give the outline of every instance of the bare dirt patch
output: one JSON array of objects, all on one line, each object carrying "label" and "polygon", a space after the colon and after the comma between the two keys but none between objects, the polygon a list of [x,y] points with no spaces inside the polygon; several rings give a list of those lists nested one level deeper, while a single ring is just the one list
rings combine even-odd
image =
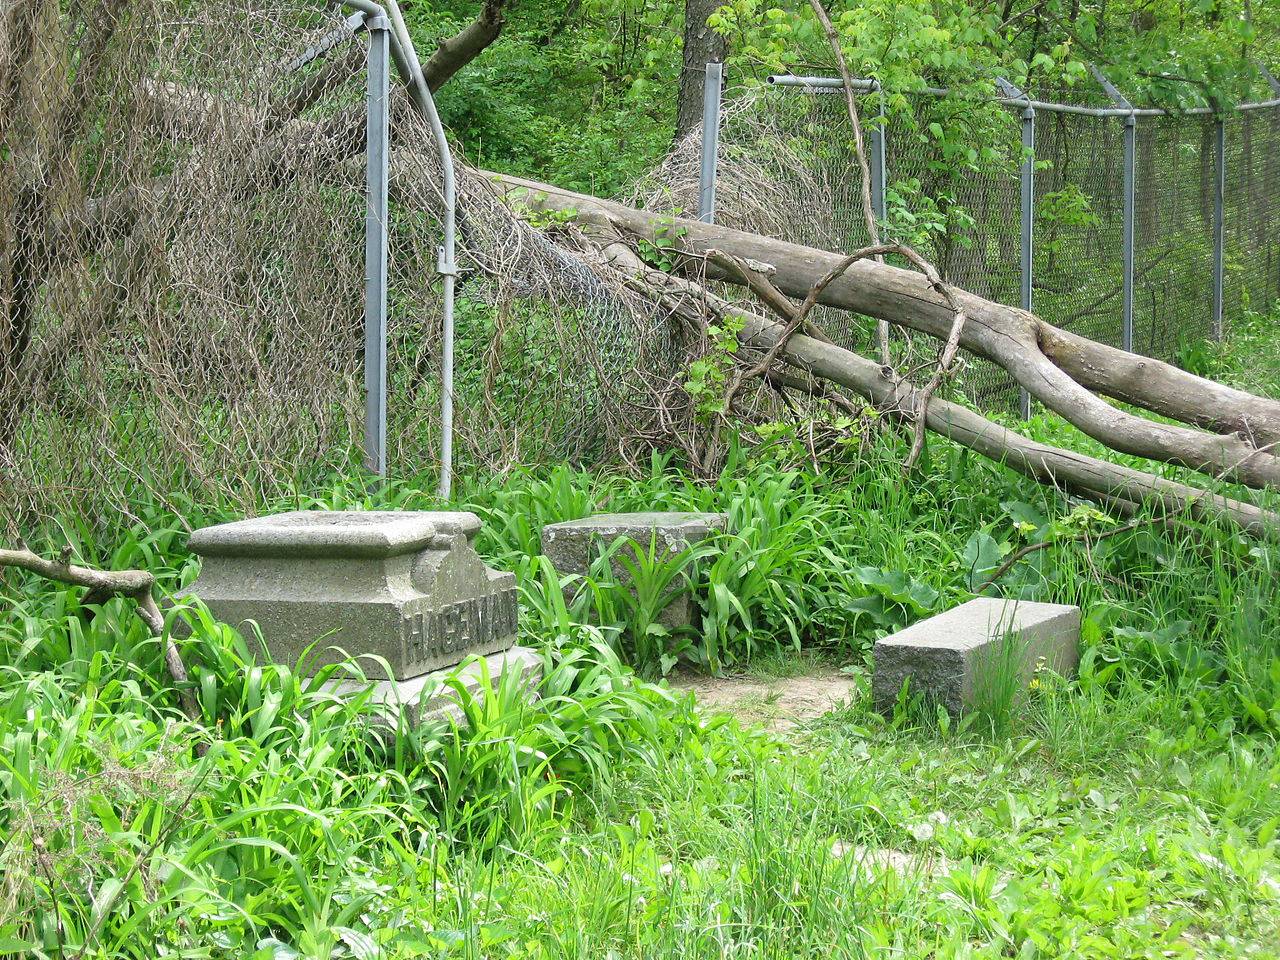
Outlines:
[{"label": "bare dirt patch", "polygon": [[671,678],[671,688],[682,691],[693,690],[700,705],[709,710],[731,713],[745,723],[759,724],[776,731],[785,731],[803,722],[844,706],[856,695],[856,679],[832,667],[820,667],[802,676],[766,679],[747,677],[710,677],[690,674]]}]

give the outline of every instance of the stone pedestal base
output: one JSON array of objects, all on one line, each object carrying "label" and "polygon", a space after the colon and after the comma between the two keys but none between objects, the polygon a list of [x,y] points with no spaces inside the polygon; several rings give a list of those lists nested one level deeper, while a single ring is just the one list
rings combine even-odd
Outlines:
[{"label": "stone pedestal base", "polygon": [[[375,681],[372,700],[380,706],[385,725],[395,730],[403,717],[406,726],[416,727],[442,720],[463,721],[463,712],[458,703],[459,692],[444,683],[455,675],[472,695],[481,689],[483,674],[481,660],[486,664],[493,688],[497,688],[505,676],[514,673],[518,674],[518,682],[528,698],[534,697],[536,687],[541,678],[542,658],[536,651],[526,647],[513,646],[506,650],[405,681],[385,680]],[[333,681],[333,689],[340,694],[349,694],[364,689],[365,684],[355,681]]]},{"label": "stone pedestal base", "polygon": [[473,548],[480,521],[474,514],[448,511],[296,511],[204,528],[193,533],[188,544],[203,559],[199,578],[184,592],[201,598],[215,618],[240,630],[252,646],[256,630],[261,632],[267,660],[297,666],[305,657],[307,673],[351,656],[374,655],[364,663],[367,677],[405,680],[447,668],[473,654],[489,655],[511,647],[517,636],[519,607],[514,574],[489,569]]}]

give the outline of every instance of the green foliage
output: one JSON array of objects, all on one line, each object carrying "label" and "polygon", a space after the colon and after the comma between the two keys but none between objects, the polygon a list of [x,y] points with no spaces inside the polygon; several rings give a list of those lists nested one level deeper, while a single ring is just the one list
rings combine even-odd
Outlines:
[{"label": "green foliage", "polygon": [[[537,698],[521,696],[511,681],[458,691],[466,723],[388,730],[353,661],[308,672],[257,662],[246,640],[194,602],[172,613],[201,716],[182,718],[156,642],[121,599],[86,608],[83,592],[8,573],[0,587],[0,954],[37,957],[505,957],[800,956],[1015,957],[1264,956],[1278,940],[1280,785],[1280,581],[1276,549],[1188,518],[1183,533],[1153,524],[1098,541],[1116,526],[1088,505],[1069,503],[943,442],[912,478],[898,470],[904,440],[885,430],[840,446],[819,474],[797,470],[795,428],[770,424],[754,454],[736,448],[717,481],[697,484],[661,455],[632,476],[561,469],[464,480],[457,504],[482,514],[481,552],[519,577],[522,638],[544,658]],[[620,190],[668,144],[681,7],[657,0],[513,3],[504,39],[441,91],[445,115],[477,161],[598,193]],[[834,6],[853,68],[901,91],[935,83],[984,93],[997,71],[1028,87],[1074,82],[1085,59],[1103,63],[1134,99],[1186,100],[1194,88],[1240,99],[1249,92],[1241,55],[1275,56],[1276,5],[1236,3],[927,3],[875,1]],[[1030,691],[996,688],[985,711],[954,722],[905,689],[895,717],[874,715],[865,698],[866,653],[873,639],[972,595],[1016,549],[1042,543],[987,591],[1086,607],[1079,677],[1038,675]],[[208,502],[193,492],[148,502],[144,490],[198,490],[177,478],[141,477],[125,517],[55,517],[33,545],[105,566],[149,568],[168,594],[195,579],[185,530],[234,517],[245,502],[274,509],[416,509],[436,507],[431,475],[375,483],[352,463],[335,476],[305,465],[284,489],[247,474],[243,501]],[[998,110],[891,96],[929,160],[921,176],[895,184],[891,230],[927,248],[966,232],[974,215],[953,203],[956,179],[1006,165],[1018,155]],[[843,663],[860,682],[848,706],[781,743],[632,675],[795,663],[797,650]],[[539,552],[541,526],[604,509],[723,510],[730,530],[686,552],[660,557],[653,542],[608,544],[585,577],[562,577]],[[740,1],[716,14],[737,60],[794,66],[824,49],[806,5]],[[552,401],[551,358],[513,330],[551,320],[531,306],[498,338],[493,311],[464,302],[459,311],[460,347],[492,344],[513,361],[498,393],[531,409]],[[1255,389],[1276,390],[1275,315],[1251,314],[1228,346],[1183,345],[1187,367]],[[1043,199],[1040,256],[1064,262],[1077,252],[1052,231],[1095,227],[1098,212],[1068,189]],[[687,380],[704,417],[716,414],[738,333],[726,326]],[[439,0],[406,9],[423,49],[474,16],[477,4]],[[702,615],[695,630],[665,626],[664,606],[687,591]],[[115,428],[146,443],[146,418],[120,411]],[[1043,417],[1027,429],[1061,443],[1067,428]],[[230,442],[231,427],[211,416],[208,443]],[[659,267],[670,266],[661,241],[642,253]],[[330,679],[355,681],[356,693],[337,697]],[[459,377],[459,397],[478,396],[479,384]]]},{"label": "green foliage", "polygon": [[[484,516],[478,546],[493,564],[516,571],[522,596],[522,641],[543,651],[544,675],[534,701],[499,683],[462,696],[466,723],[387,734],[366,694],[338,698],[322,681],[359,678],[359,663],[333,665],[317,676],[255,661],[246,642],[196,604],[174,613],[191,631],[180,643],[202,711],[196,724],[181,719],[155,643],[122,600],[110,601],[87,620],[80,593],[21,576],[7,581],[0,630],[0,832],[4,837],[0,944],[33,956],[70,956],[151,957],[161,951],[252,957],[722,955],[728,943],[700,931],[731,927],[760,951],[873,953],[892,943],[905,956],[1232,954],[1230,943],[1267,943],[1274,934],[1280,673],[1280,608],[1275,550],[1205,526],[1184,539],[1153,525],[1085,546],[1079,536],[1115,529],[1091,507],[1069,504],[943,443],[918,475],[905,481],[896,463],[904,440],[882,433],[819,476],[736,454],[715,483],[694,483],[659,455],[637,476],[556,469],[462,482],[458,503]],[[1079,679],[1039,675],[1030,692],[996,688],[986,711],[957,722],[931,712],[908,690],[894,718],[872,714],[864,693],[787,749],[632,677],[622,660],[656,675],[683,664],[724,671],[810,649],[863,672],[870,640],[960,600],[1014,548],[1050,543],[1009,570],[994,588],[1003,594],[1084,604],[1087,614]],[[658,556],[654,542],[608,544],[585,578],[561,577],[538,552],[540,526],[604,509],[724,510],[730,532],[674,557]],[[146,531],[96,545],[64,522],[77,554],[119,566],[147,565],[169,592],[194,578],[181,527],[158,505],[140,507]],[[279,507],[430,508],[429,476],[374,486],[355,475]],[[675,591],[698,595],[703,622],[691,632],[664,627],[660,611]],[[1192,903],[1195,927],[1223,932],[1207,941],[1180,920]],[[203,507],[202,522],[226,517],[226,508]]]},{"label": "green foliage", "polygon": [[951,237],[955,237],[960,245],[967,246],[970,242],[964,232],[976,225],[972,215],[949,194],[933,196],[925,193],[919,178],[908,178],[894,183],[886,189],[886,231],[901,242],[920,249],[934,249]]},{"label": "green foliage", "polygon": [[[474,160],[494,169],[524,174],[574,190],[603,195],[614,194],[633,181],[669,145],[674,108],[673,65],[680,62],[680,8],[664,0],[596,0],[568,5],[554,0],[522,0],[509,4],[501,39],[447,84],[438,94],[443,119]],[[430,51],[437,41],[458,31],[476,15],[481,4],[464,0],[434,0],[406,6],[406,18],[419,50]]]},{"label": "green foliage", "polygon": [[743,319],[730,314],[718,322],[709,323],[706,329],[709,345],[707,353],[689,364],[684,390],[694,402],[695,408],[701,422],[708,423],[725,414],[725,402],[726,390],[736,367],[739,346],[738,335],[742,331]]},{"label": "green foliage", "polygon": [[1076,183],[1066,184],[1061,190],[1046,193],[1039,198],[1036,213],[1042,231],[1038,253],[1042,257],[1051,272],[1062,266],[1063,255],[1068,249],[1065,237],[1076,231],[1084,231],[1098,226],[1101,220],[1093,210],[1090,199]]},{"label": "green foliage", "polygon": [[306,678],[282,666],[254,664],[241,638],[197,607],[181,614],[193,631],[183,645],[203,714],[196,725],[180,721],[164,701],[154,643],[143,644],[118,601],[82,629],[74,591],[54,591],[43,621],[27,606],[6,622],[6,644],[39,628],[46,642],[23,645],[0,677],[0,784],[5,800],[0,939],[41,955],[153,955],[156,944],[209,943],[237,955],[279,956],[272,931],[287,932],[288,949],[327,957],[343,943],[394,930],[404,917],[384,902],[397,873],[414,873],[419,856],[446,858],[455,843],[475,852],[538,834],[568,814],[579,792],[605,783],[622,757],[656,759],[660,741],[694,731],[668,693],[634,681],[604,644],[546,645],[537,699],[520,693],[511,678],[471,695],[458,685],[466,723],[398,731],[390,748],[366,693],[340,698],[324,682],[333,678],[359,679],[358,664],[342,664]]},{"label": "green foliage", "polygon": [[[907,92],[929,85],[949,87],[957,92],[988,92],[993,77],[1002,76],[1025,90],[1087,82],[1086,63],[1102,65],[1131,98],[1175,105],[1201,101],[1203,95],[1232,101],[1266,89],[1248,58],[1274,63],[1280,48],[1280,22],[1273,8],[1246,0],[1205,0],[1197,3],[1079,0],[992,2],[988,0],[862,0],[856,3],[827,4],[854,74],[877,77],[890,91]],[[730,0],[712,20],[744,57],[778,69],[830,60],[826,40],[805,1]]]}]

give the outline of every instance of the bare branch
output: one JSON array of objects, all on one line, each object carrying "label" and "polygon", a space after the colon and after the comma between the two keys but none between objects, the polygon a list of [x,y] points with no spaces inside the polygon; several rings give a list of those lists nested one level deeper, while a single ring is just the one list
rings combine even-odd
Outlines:
[{"label": "bare branch", "polygon": [[[135,601],[135,614],[143,621],[151,635],[159,639],[164,637],[164,618],[154,598],[155,579],[149,572],[138,570],[104,571],[71,564],[68,551],[58,560],[49,560],[26,548],[12,549],[0,548],[0,566],[24,569],[47,579],[88,589],[86,602],[119,596]],[[187,672],[172,637],[164,638],[166,666],[178,690],[184,712],[193,721],[200,716],[194,694],[188,685]]]},{"label": "bare branch", "polygon": [[[864,138],[850,70],[842,49],[838,34],[821,0],[809,0],[811,8],[821,24],[840,71],[848,116],[854,133],[855,151],[861,174],[861,200],[863,216],[869,240],[873,245],[881,243],[871,195],[871,173],[866,154]],[[877,322],[877,334],[882,365],[891,365],[889,326],[883,319]]]},{"label": "bare branch", "polygon": [[[913,441],[903,467],[908,470],[913,468],[923,450],[926,432],[924,422],[929,403],[952,367],[966,319],[949,288],[943,283],[935,268],[911,248],[901,245],[895,252],[905,257],[924,273],[934,288],[947,302],[953,312],[952,324],[934,372],[921,393],[921,415],[915,424]],[[821,0],[809,0],[811,7],[821,24],[840,71],[849,119],[854,131],[856,152],[861,171],[861,188],[864,219],[873,244],[880,243],[870,190],[871,173],[866,159],[864,141],[849,67],[841,46],[839,36]],[[890,366],[888,323],[881,318],[877,327],[883,365]]]}]

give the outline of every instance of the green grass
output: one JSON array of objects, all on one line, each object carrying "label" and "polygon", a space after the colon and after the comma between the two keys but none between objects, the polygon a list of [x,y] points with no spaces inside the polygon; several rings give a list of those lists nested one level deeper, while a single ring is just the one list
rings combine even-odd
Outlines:
[{"label": "green grass", "polygon": [[[370,704],[333,697],[316,678],[253,661],[244,640],[197,606],[173,613],[192,628],[182,645],[202,714],[195,723],[181,717],[156,644],[119,599],[89,612],[76,592],[11,574],[0,595],[0,949],[30,957],[926,957],[933,958],[1280,956],[1280,756],[1280,550],[1201,523],[1171,530],[1155,524],[1087,546],[1078,535],[1110,529],[1110,521],[941,442],[915,476],[900,473],[903,439],[887,433],[819,477],[736,456],[716,483],[694,483],[661,458],[638,477],[558,470],[466,482],[458,500],[486,521],[478,546],[493,565],[517,572],[522,594],[522,640],[542,650],[546,675],[534,702],[500,687],[467,703],[468,725],[399,732],[392,745],[370,732]],[[1007,696],[959,722],[908,696],[890,719],[870,712],[866,697],[780,738],[700,713],[657,679],[674,666],[785,679],[812,663],[847,665],[866,693],[868,648],[875,637],[967,598],[1012,549],[1051,540],[988,591],[1084,607],[1084,655],[1078,679],[1041,676],[1027,696]],[[564,597],[564,582],[538,553],[540,526],[604,509],[725,510],[732,532],[701,550],[662,562],[637,545],[631,596],[601,562]],[[181,523],[166,506],[138,502],[139,528],[108,540],[84,518],[66,517],[40,547],[69,542],[79,557],[109,566],[147,566],[169,593],[195,578]],[[282,498],[276,508],[431,508],[430,477],[374,486],[339,477],[319,496]],[[1266,325],[1200,357],[1207,373],[1257,376]],[[663,595],[694,588],[702,599],[703,629],[672,633],[655,620]],[[193,526],[230,516],[231,508],[208,503],[185,510]]]}]

